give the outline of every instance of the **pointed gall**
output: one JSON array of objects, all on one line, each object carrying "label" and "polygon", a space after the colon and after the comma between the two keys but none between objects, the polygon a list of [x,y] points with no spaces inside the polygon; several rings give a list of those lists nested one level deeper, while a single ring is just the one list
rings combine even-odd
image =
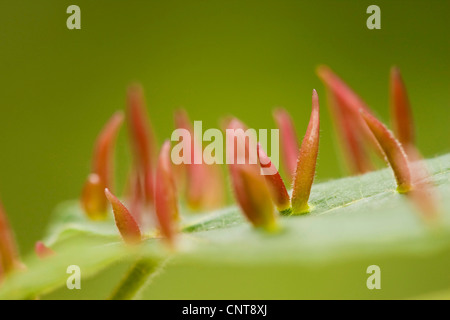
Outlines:
[{"label": "pointed gall", "polygon": [[358,129],[355,125],[358,121],[354,119],[354,115],[346,109],[330,90],[328,90],[327,97],[329,110],[331,114],[335,129],[338,133],[340,144],[344,152],[344,156],[351,174],[362,174],[373,170],[374,168],[366,151],[362,139],[358,133]]},{"label": "pointed gall", "polygon": [[128,179],[126,192],[127,198],[129,202],[129,210],[138,224],[141,225],[143,218],[143,214],[145,207],[145,200],[144,191],[142,186],[142,182],[136,169],[133,168],[130,175]]},{"label": "pointed gall", "polygon": [[359,112],[360,109],[370,112],[368,107],[360,97],[341,79],[329,68],[325,66],[319,66],[317,70],[318,75],[335,96],[345,104],[349,108],[355,112]]},{"label": "pointed gall", "polygon": [[136,244],[140,242],[142,238],[140,229],[138,225],[133,217],[125,206],[110,192],[107,187],[104,191],[107,198],[111,204],[114,214],[116,225],[124,241],[129,244]]},{"label": "pointed gall", "polygon": [[395,138],[391,132],[375,117],[367,112],[361,110],[362,116],[365,121],[377,140],[383,151],[387,160],[393,171],[397,182],[397,191],[400,193],[405,193],[411,190],[412,184],[410,170],[408,160],[405,152],[400,143]]},{"label": "pointed gall", "polygon": [[5,272],[3,269],[3,265],[1,255],[0,256],[0,286],[3,279]]},{"label": "pointed gall", "polygon": [[104,192],[104,187],[112,188],[112,176],[113,150],[116,137],[124,118],[122,112],[116,112],[110,119],[104,127],[97,138],[95,145],[92,166],[92,174],[90,174],[83,188],[81,198],[81,204],[88,217],[94,220],[104,220],[107,216],[107,201]]},{"label": "pointed gall", "polygon": [[409,198],[415,205],[426,222],[433,223],[437,222],[440,216],[440,200],[438,196],[438,192],[430,180],[430,176],[423,159],[419,152],[412,144],[408,144],[406,152],[408,154],[413,187],[411,191],[407,194]]},{"label": "pointed gall", "polygon": [[320,125],[319,106],[319,102],[317,92],[313,89],[312,98],[312,110],[307,130],[301,146],[297,163],[297,167],[294,178],[293,187],[292,199],[291,199],[293,214],[302,214],[308,212],[310,209],[308,202],[311,188],[314,178],[319,146]]},{"label": "pointed gall", "polygon": [[391,69],[390,80],[390,93],[391,99],[390,103],[391,109],[391,116],[393,128],[397,138],[402,145],[414,145],[414,128],[411,109],[406,89],[400,71],[396,66]]},{"label": "pointed gall", "polygon": [[257,164],[258,161],[257,156],[257,135],[255,130],[247,128],[247,126],[237,118],[233,118],[228,121],[226,132],[226,155],[227,163],[239,164],[240,163],[246,163]]},{"label": "pointed gall", "polygon": [[191,139],[190,144],[190,163],[183,165],[186,171],[186,200],[190,208],[194,210],[213,209],[221,206],[224,202],[223,175],[217,164],[207,164],[203,159],[200,164],[195,162],[196,154],[202,156],[203,150],[201,140],[196,136],[190,120],[185,110],[180,109],[175,112],[175,124],[178,129],[186,129],[190,134]]},{"label": "pointed gall", "polygon": [[281,149],[283,156],[284,168],[286,171],[290,183],[292,181],[296,168],[299,148],[298,141],[293,122],[290,116],[287,111],[281,108],[279,108],[274,111],[273,116],[280,132],[281,138]]},{"label": "pointed gall", "polygon": [[178,203],[176,190],[174,182],[173,173],[171,168],[170,151],[170,141],[166,140],[163,145],[160,152],[156,174],[155,195],[155,208],[157,217],[162,235],[171,243],[173,243],[176,230],[175,221],[179,219]]},{"label": "pointed gall", "polygon": [[[233,160],[228,164],[233,191],[238,203],[247,219],[256,227],[260,227],[269,231],[275,230],[277,226],[271,194],[264,177],[260,174],[260,166],[256,163],[250,165],[250,147],[254,144],[247,138],[243,144],[238,144],[238,139],[242,139],[244,136],[245,125],[237,119],[233,119],[228,122],[227,133],[227,143],[226,145],[227,159]],[[245,149],[238,152],[239,146]],[[253,151],[257,152],[257,148]]]},{"label": "pointed gall", "polygon": [[352,126],[355,130],[357,135],[362,137],[366,143],[372,146],[372,149],[378,156],[383,157],[383,152],[377,141],[365,124],[364,120],[360,117],[360,111],[361,109],[369,113],[371,113],[370,109],[362,99],[341,79],[329,68],[325,66],[320,66],[317,70],[318,75],[333,94],[339,102],[339,104],[349,112],[353,117]]},{"label": "pointed gall", "polygon": [[202,154],[202,145],[198,138],[194,135],[194,131],[188,116],[185,110],[180,109],[175,114],[175,120],[177,128],[186,129],[190,134],[191,139],[190,144],[191,148],[190,153],[190,163],[185,165],[187,177],[186,196],[186,200],[190,208],[194,210],[198,210],[202,209],[203,197],[207,179],[206,164],[199,164],[195,163],[195,153]]},{"label": "pointed gall", "polygon": [[42,241],[37,241],[35,245],[35,251],[36,255],[41,259],[44,259],[55,254],[55,252],[51,249],[46,246]]},{"label": "pointed gall", "polygon": [[233,178],[241,180],[236,184],[240,188],[234,192],[237,193],[241,193],[242,197],[237,198],[245,199],[243,202],[242,199],[239,203],[247,218],[255,227],[260,227],[268,231],[273,231],[278,228],[275,214],[270,192],[266,184],[264,177],[260,174],[259,170],[254,170],[251,165],[237,165],[237,171]]},{"label": "pointed gall", "polygon": [[144,195],[148,204],[153,203],[154,190],[153,179],[153,166],[155,147],[156,146],[155,141],[145,105],[144,101],[143,90],[139,85],[132,85],[128,91],[127,116],[131,140],[134,152],[136,166],[140,176],[143,180]]},{"label": "pointed gall", "polygon": [[12,271],[16,269],[20,269],[21,265],[13,232],[9,224],[9,223],[5,212],[0,202],[0,272],[0,279],[2,278],[2,274],[7,274]]},{"label": "pointed gall", "polygon": [[212,164],[208,165],[202,164],[206,166],[207,176],[207,182],[203,192],[202,203],[202,208],[206,210],[210,210],[215,209],[222,207],[225,203],[225,197],[226,193],[225,186],[226,185],[223,170],[219,164]]},{"label": "pointed gall", "polygon": [[[245,196],[239,191],[242,189],[241,185],[241,179],[239,178],[238,171],[239,164],[249,164],[250,139],[246,139],[245,132],[248,127],[237,118],[228,118],[226,125],[226,156],[228,167],[230,172],[231,180],[236,197],[241,204],[246,202],[242,197]],[[257,170],[257,166],[254,165],[250,167]],[[245,143],[241,143],[243,139]]]},{"label": "pointed gall", "polygon": [[98,137],[96,141],[92,166],[92,172],[97,174],[104,185],[104,187],[112,188],[112,174],[113,176],[112,168],[113,156],[112,154],[116,137],[124,118],[123,113],[119,111],[114,114],[102,130]]},{"label": "pointed gall", "polygon": [[263,169],[266,168],[271,174],[273,171],[273,174],[264,175],[266,183],[267,183],[271,192],[273,201],[279,212],[283,214],[290,214],[291,212],[290,198],[283,181],[278,171],[259,143],[258,144],[258,153],[260,165]]},{"label": "pointed gall", "polygon": [[83,188],[81,198],[81,204],[84,211],[89,218],[93,220],[103,220],[107,218],[107,200],[104,193],[105,185],[101,180],[98,174],[93,173],[89,175],[87,180]]}]

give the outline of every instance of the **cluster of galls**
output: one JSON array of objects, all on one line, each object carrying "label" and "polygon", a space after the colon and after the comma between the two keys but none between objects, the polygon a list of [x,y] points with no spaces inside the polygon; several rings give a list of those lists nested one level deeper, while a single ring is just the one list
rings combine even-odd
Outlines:
[{"label": "cluster of galls", "polygon": [[[82,191],[81,202],[84,211],[91,220],[105,220],[108,216],[108,201],[112,207],[117,227],[124,241],[130,244],[140,243],[145,238],[142,231],[157,225],[158,234],[162,236],[170,246],[174,247],[180,217],[177,187],[184,188],[184,200],[191,209],[202,211],[223,206],[225,197],[225,180],[218,165],[194,164],[193,157],[191,163],[174,167],[170,158],[170,141],[164,141],[157,157],[156,143],[147,113],[141,87],[134,84],[128,91],[126,115],[121,112],[115,113],[105,126],[96,140],[91,172]],[[406,193],[414,201],[429,220],[437,216],[438,209],[432,186],[427,182],[428,175],[414,144],[413,122],[405,88],[398,69],[393,68],[391,74],[391,109],[395,136],[374,115],[366,104],[335,74],[328,67],[319,67],[318,75],[324,82],[328,92],[328,105],[340,137],[345,155],[352,173],[362,174],[375,168],[368,154],[369,150],[387,160],[394,173],[399,193]],[[319,101],[317,92],[313,89],[310,121],[300,147],[292,120],[286,110],[278,109],[272,114],[280,131],[283,165],[292,186],[292,194],[288,193],[285,183],[260,144],[245,143],[245,158],[250,154],[249,146],[256,146],[258,158],[256,164],[250,164],[248,158],[237,160],[237,153],[227,147],[227,151],[235,160],[228,168],[235,197],[246,218],[256,227],[271,231],[277,229],[277,216],[281,215],[304,214],[312,211],[308,201],[314,177],[319,146]],[[126,117],[133,154],[133,164],[123,204],[113,193],[112,181],[113,165],[113,150],[117,133]],[[7,223],[5,213],[0,209],[0,276],[21,267],[11,230]],[[181,110],[175,113],[175,126],[188,130],[194,138],[192,126],[185,111]],[[235,117],[223,122],[225,128],[234,130],[236,140],[246,130],[246,126]],[[36,246],[37,256],[44,257],[55,253],[39,241]],[[273,175],[260,175],[263,167],[272,167]],[[191,157],[196,153],[194,148],[202,148],[201,142],[195,141],[192,145]]]}]

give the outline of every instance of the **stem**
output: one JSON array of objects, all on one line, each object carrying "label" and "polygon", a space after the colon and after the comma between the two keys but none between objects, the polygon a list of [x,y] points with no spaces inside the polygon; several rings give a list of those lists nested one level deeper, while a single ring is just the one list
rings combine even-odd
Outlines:
[{"label": "stem", "polygon": [[133,265],[125,276],[119,284],[113,291],[108,300],[130,300],[136,297],[145,286],[149,284],[154,275],[156,275],[162,265],[159,260],[152,259],[148,258],[139,258]]}]

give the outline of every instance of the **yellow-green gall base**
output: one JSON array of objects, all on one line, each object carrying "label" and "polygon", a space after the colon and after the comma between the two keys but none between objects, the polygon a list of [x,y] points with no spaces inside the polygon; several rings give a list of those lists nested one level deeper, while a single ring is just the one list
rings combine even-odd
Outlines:
[{"label": "yellow-green gall base", "polygon": [[292,209],[292,211],[291,215],[304,215],[310,213],[314,207],[308,204],[305,205],[300,207],[301,208]]}]

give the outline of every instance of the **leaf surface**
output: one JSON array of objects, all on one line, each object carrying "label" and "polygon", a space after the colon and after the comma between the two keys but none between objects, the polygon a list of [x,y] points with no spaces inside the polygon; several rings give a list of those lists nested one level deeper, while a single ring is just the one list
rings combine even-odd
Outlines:
[{"label": "leaf surface", "polygon": [[[68,277],[66,270],[69,265],[79,265],[83,273],[83,279],[92,276],[119,261],[131,261],[142,256],[163,261],[170,259],[164,277],[170,277],[171,265],[188,268],[192,266],[218,266],[244,270],[269,267],[312,268],[337,265],[363,259],[376,261],[399,256],[420,260],[425,256],[436,258],[440,266],[450,266],[450,231],[450,154],[427,160],[430,177],[440,196],[442,204],[441,220],[438,226],[431,227],[422,221],[420,214],[406,196],[396,192],[395,178],[389,168],[359,176],[346,178],[315,184],[312,189],[310,203],[313,209],[309,215],[300,216],[279,217],[282,228],[278,233],[269,233],[252,228],[235,205],[212,212],[201,214],[192,214],[182,211],[182,234],[179,239],[179,249],[176,253],[168,252],[155,231],[150,230],[144,243],[137,247],[131,247],[122,243],[112,217],[107,222],[92,222],[85,217],[77,202],[65,202],[56,209],[45,241],[57,254],[41,261],[31,254],[25,261],[28,269],[10,275],[0,287],[0,299],[35,298],[65,285]],[[450,287],[450,280],[447,275],[442,282],[442,289]]]}]

